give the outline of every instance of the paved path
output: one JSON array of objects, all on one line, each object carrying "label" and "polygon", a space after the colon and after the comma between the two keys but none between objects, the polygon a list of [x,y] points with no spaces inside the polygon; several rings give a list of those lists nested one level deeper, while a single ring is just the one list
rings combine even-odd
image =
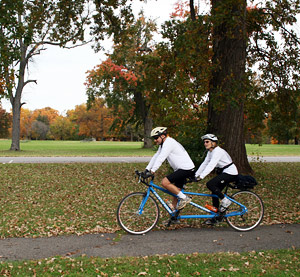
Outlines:
[{"label": "paved path", "polygon": [[0,157],[0,163],[134,163],[149,162],[151,157]]},{"label": "paved path", "polygon": [[291,225],[282,225],[260,226],[249,232],[239,232],[235,231],[229,227],[217,228],[189,228],[173,230],[156,231],[152,231],[145,235],[139,236],[129,235],[125,234],[115,240],[117,234],[92,234],[80,236],[75,235],[44,238],[12,238],[0,240],[0,261],[11,260],[33,260],[57,256],[80,256],[84,254],[88,256],[100,257],[141,256],[160,254],[190,254],[195,252],[202,253],[225,252],[229,251],[234,252],[259,251],[273,249],[277,249],[300,248],[300,225],[293,224]]},{"label": "paved path", "polygon": [[[151,157],[0,157],[0,163],[141,163],[145,163],[150,161]],[[296,157],[248,157],[249,161],[270,162],[300,162],[300,156]]]}]

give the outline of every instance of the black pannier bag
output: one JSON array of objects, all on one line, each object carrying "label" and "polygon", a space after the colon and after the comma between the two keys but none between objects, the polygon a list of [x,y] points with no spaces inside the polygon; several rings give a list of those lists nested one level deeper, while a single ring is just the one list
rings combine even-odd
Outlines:
[{"label": "black pannier bag", "polygon": [[252,189],[258,184],[255,178],[249,175],[246,175],[238,174],[238,176],[237,180],[234,185],[234,188],[242,190]]}]

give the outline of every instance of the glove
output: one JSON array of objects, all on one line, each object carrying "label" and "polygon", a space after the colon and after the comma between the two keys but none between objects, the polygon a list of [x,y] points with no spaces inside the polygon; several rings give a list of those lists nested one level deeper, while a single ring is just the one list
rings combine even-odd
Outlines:
[{"label": "glove", "polygon": [[141,173],[141,177],[145,178],[145,179],[153,176],[153,175],[149,170],[145,169],[146,170]]},{"label": "glove", "polygon": [[146,169],[141,173],[145,174],[150,171],[147,169]]},{"label": "glove", "polygon": [[197,181],[197,182],[203,179],[199,176],[195,176],[195,181]]}]

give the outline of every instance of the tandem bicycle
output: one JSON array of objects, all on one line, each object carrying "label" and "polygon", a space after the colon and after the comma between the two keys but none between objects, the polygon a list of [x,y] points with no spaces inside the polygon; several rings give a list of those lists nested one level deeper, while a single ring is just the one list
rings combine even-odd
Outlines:
[{"label": "tandem bicycle", "polygon": [[[189,192],[182,189],[183,193],[192,197],[192,201],[186,206],[191,205],[200,211],[195,214],[183,214],[185,209],[179,210],[173,210],[162,198],[157,192],[160,191],[172,196],[177,196],[154,183],[154,176],[144,177],[142,172],[135,171],[140,183],[146,185],[146,191],[142,192],[133,192],[124,197],[120,202],[117,209],[117,220],[122,229],[131,234],[138,235],[145,234],[154,228],[158,222],[160,217],[160,208],[157,202],[161,203],[162,207],[169,213],[170,217],[167,226],[181,219],[210,219],[214,218],[219,222],[226,221],[228,225],[235,230],[244,232],[252,230],[260,224],[263,218],[264,212],[264,205],[262,199],[255,193],[246,188],[236,192],[231,195],[227,195],[228,188],[238,189],[235,183],[231,183],[226,186],[224,193],[232,202],[230,206],[223,212],[217,211],[213,211],[196,203],[195,199],[205,197],[219,197],[216,195],[203,193]],[[195,180],[187,179],[186,183],[195,182]]]}]

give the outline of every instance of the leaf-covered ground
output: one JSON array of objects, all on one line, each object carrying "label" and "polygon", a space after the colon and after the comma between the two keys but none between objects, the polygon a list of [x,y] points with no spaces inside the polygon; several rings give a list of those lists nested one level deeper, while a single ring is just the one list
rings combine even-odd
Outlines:
[{"label": "leaf-covered ground", "polygon": [[[129,192],[146,190],[142,184],[138,184],[134,176],[134,169],[144,170],[145,164],[5,164],[0,166],[0,183],[1,187],[0,196],[0,205],[2,214],[0,220],[0,238],[13,237],[41,237],[68,234],[80,234],[106,232],[114,232],[120,229],[116,220],[116,211],[119,201]],[[255,176],[260,184],[253,190],[263,198],[265,206],[265,215],[263,224],[289,223],[300,223],[300,197],[299,193],[300,183],[299,173],[300,169],[300,163],[254,163]],[[201,220],[187,220],[172,228],[179,228],[187,226],[204,227]],[[205,186],[195,183],[188,187],[188,191],[208,192]],[[168,218],[166,212],[162,210],[159,224],[157,228],[165,228],[163,222]],[[156,179],[158,183],[165,172],[167,168],[162,168]],[[209,198],[198,203],[210,202]]]}]

